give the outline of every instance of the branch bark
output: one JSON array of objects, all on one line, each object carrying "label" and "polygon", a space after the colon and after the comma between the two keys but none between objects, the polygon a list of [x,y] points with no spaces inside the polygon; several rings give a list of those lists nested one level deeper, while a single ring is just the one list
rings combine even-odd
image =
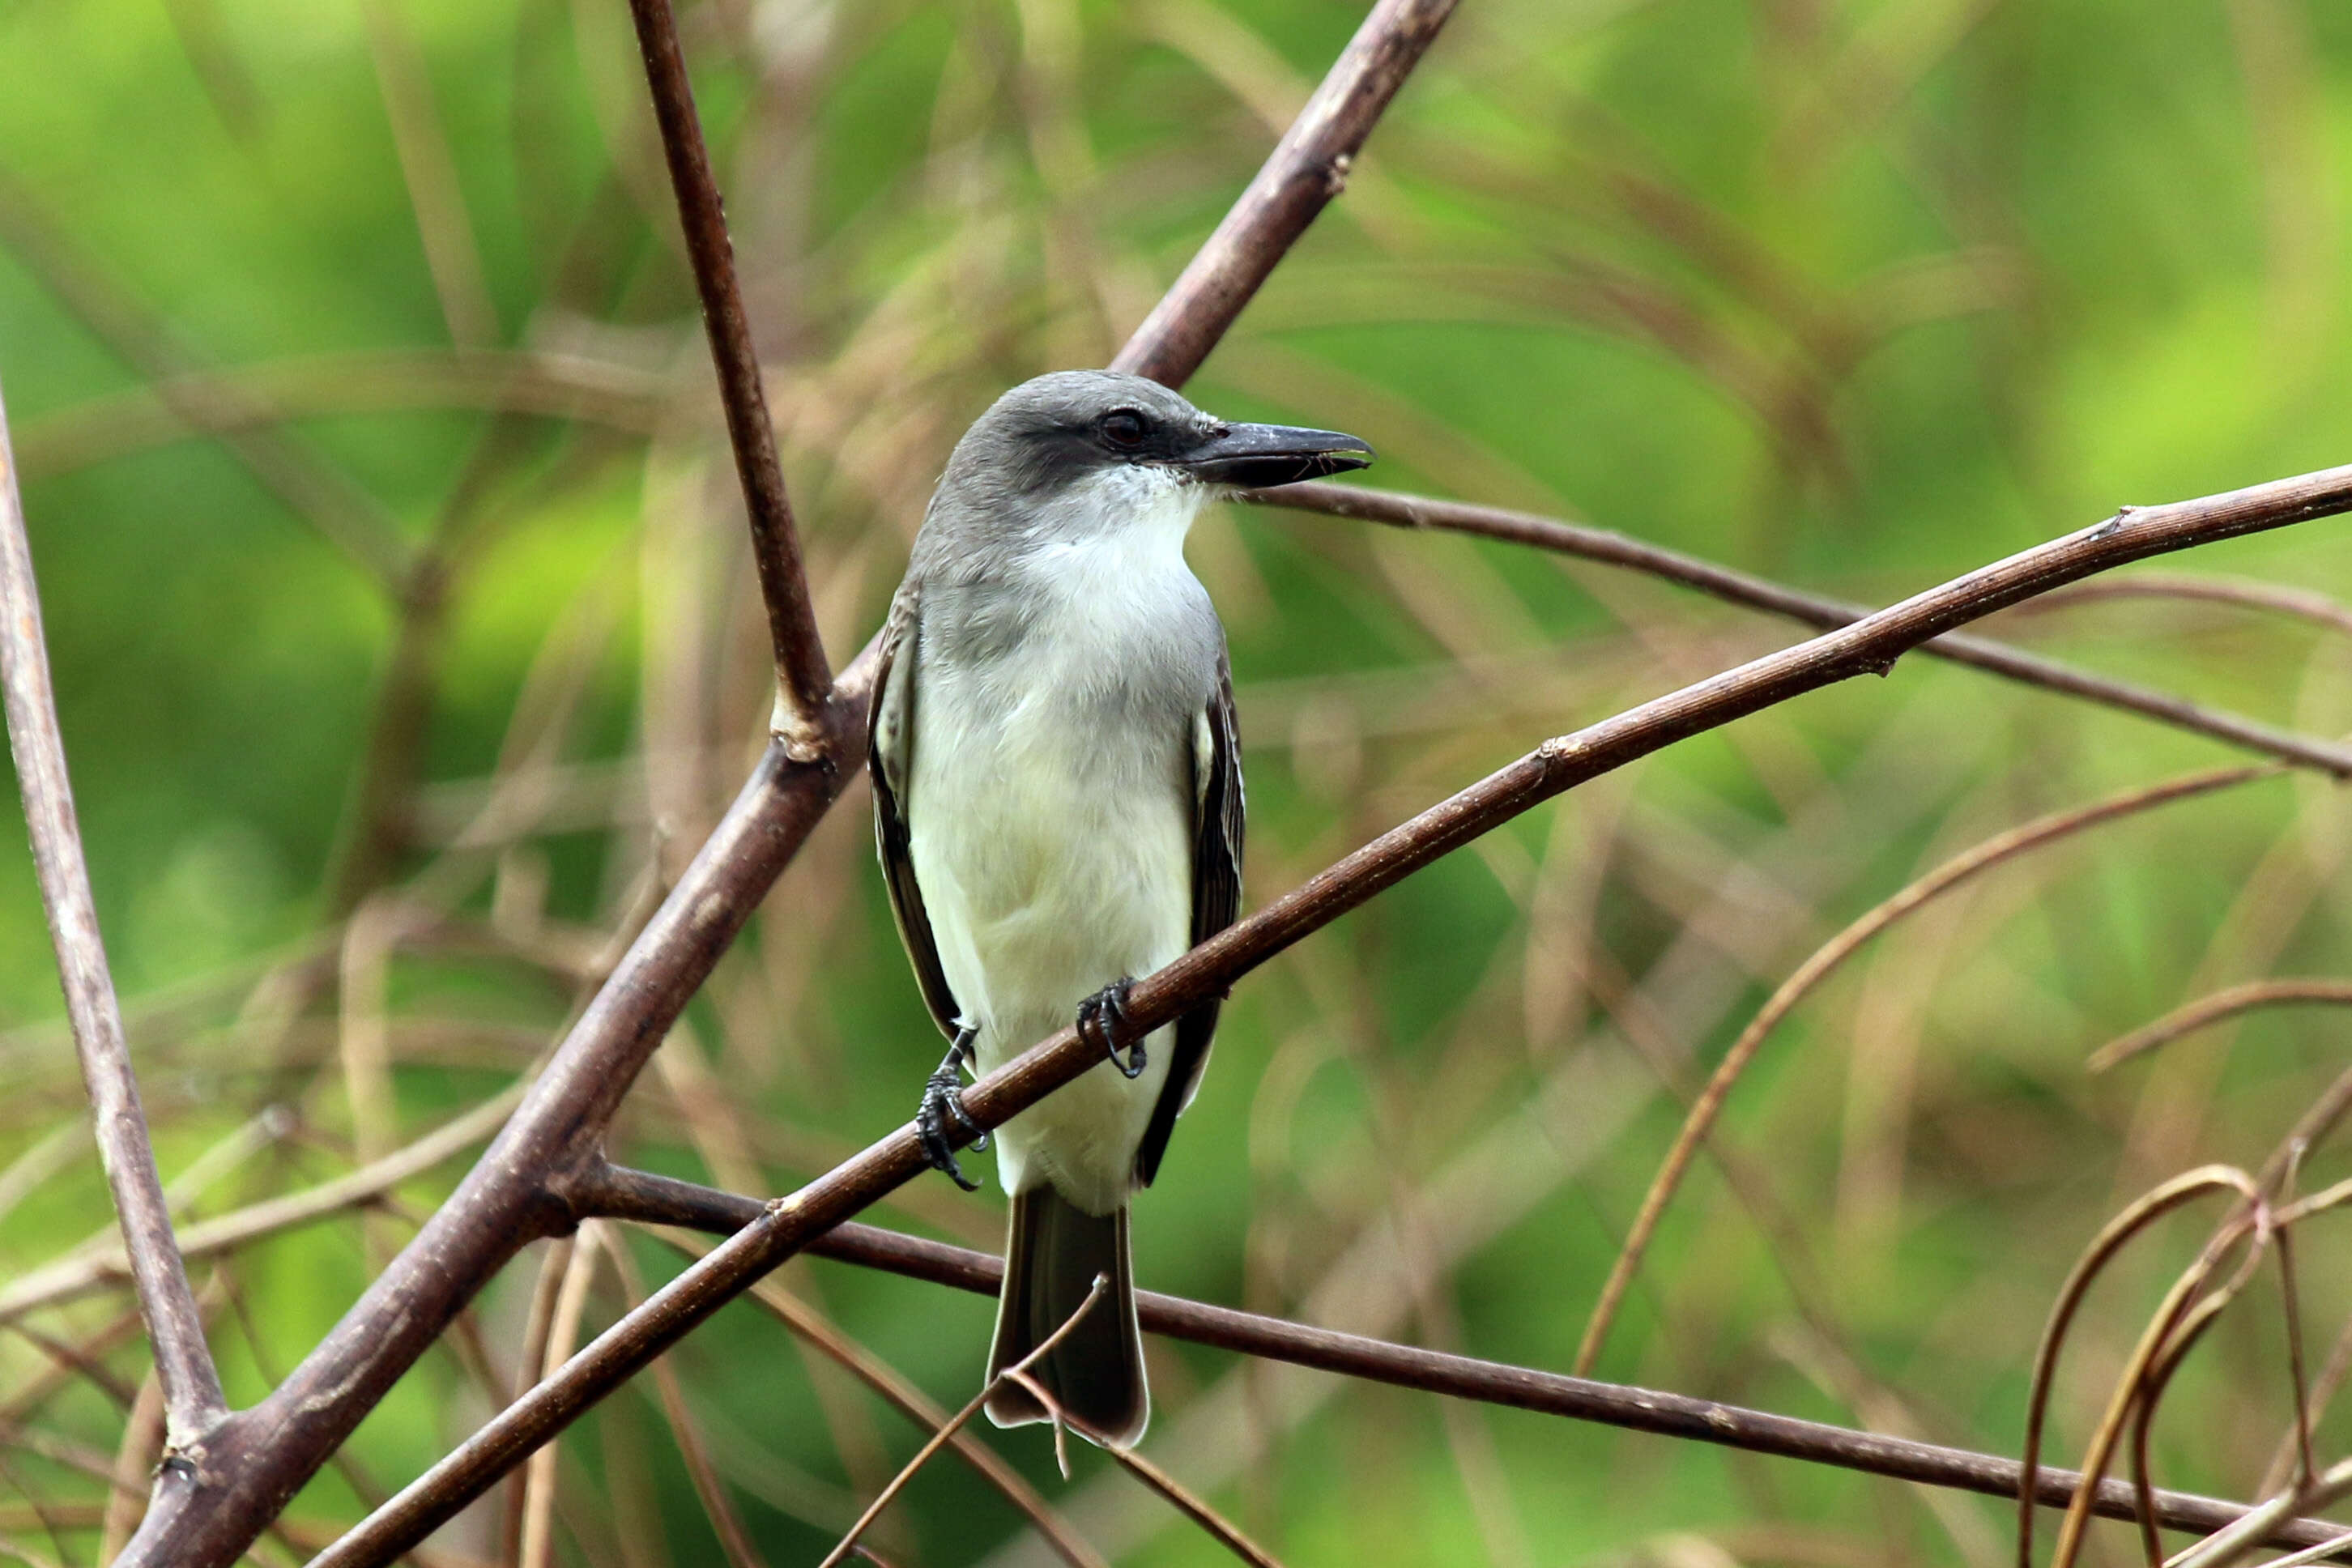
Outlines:
[{"label": "branch bark", "polygon": [[[2024,1468],[2016,1460],[1694,1398],[1432,1351],[1150,1291],[1138,1292],[1138,1316],[1144,1330],[1166,1337],[1401,1387],[1752,1451],[2015,1500]],[[850,1221],[811,1242],[810,1253],[991,1297],[999,1289],[1003,1263],[996,1256]],[[614,1169],[599,1177],[596,1200],[606,1216],[728,1234],[758,1219],[768,1207],[759,1200],[633,1170]],[[2202,1534],[2223,1529],[2261,1506],[2159,1489],[2155,1517],[2166,1528]],[[2347,1527],[2319,1520],[2280,1521],[2263,1544],[2294,1549],[2347,1538]],[[2101,1517],[2127,1521],[2139,1516],[2133,1484],[2114,1479],[2102,1483],[2091,1507]],[[2049,1507],[2065,1508],[2081,1486],[2077,1472],[2038,1468],[2036,1500]]]},{"label": "branch bark", "polygon": [[[1279,952],[1441,857],[1566,790],[1685,739],[1829,684],[1891,669],[1901,656],[1949,630],[2064,584],[2147,557],[2352,510],[2352,466],[2164,506],[2126,509],[2095,525],[1974,571],[1833,632],[1767,656],[1544,745],[1389,832],[1133,986],[1127,1016],[1137,1033],[1156,1029],[1230,985]],[[380,1563],[421,1540],[511,1467],[771,1268],[928,1167],[911,1122],[767,1211],[648,1300],[316,1560],[317,1568]],[[1095,1065],[1097,1051],[1067,1027],[971,1088],[964,1101],[978,1129],[992,1129]]]},{"label": "branch bark", "polygon": [[721,399],[748,512],[753,553],[770,626],[786,733],[796,760],[809,761],[823,745],[824,713],[832,699],[832,679],[808,593],[796,527],[784,484],[754,345],[736,273],[732,247],[692,95],[669,0],[631,0],[631,7],[720,388]]},{"label": "branch bark", "polygon": [[[1335,516],[1412,530],[1436,530],[1496,539],[1629,569],[1725,600],[1826,630],[1849,626],[1871,614],[1869,607],[1817,595],[1613,531],[1511,510],[1323,482],[1307,482],[1271,490],[1244,492],[1239,499],[1262,506]],[[1927,656],[1979,668],[2010,680],[2107,706],[2339,778],[2352,777],[2352,746],[2284,731],[1975,637],[1951,636],[1933,639],[1918,650]]]},{"label": "branch bark", "polygon": [[162,1388],[169,1448],[174,1461],[202,1464],[205,1437],[226,1415],[226,1402],[183,1259],[174,1240],[98,921],[58,726],[34,570],[7,428],[4,396],[0,398],[0,681],[5,681],[6,723],[34,858],[97,1138]]}]

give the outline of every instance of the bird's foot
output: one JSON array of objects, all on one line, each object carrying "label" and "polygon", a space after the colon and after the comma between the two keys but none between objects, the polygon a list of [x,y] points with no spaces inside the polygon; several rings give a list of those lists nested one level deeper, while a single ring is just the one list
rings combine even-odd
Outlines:
[{"label": "bird's foot", "polygon": [[976,1152],[988,1148],[989,1133],[980,1128],[964,1107],[961,1091],[961,1068],[971,1059],[974,1031],[967,1029],[960,1033],[939,1068],[928,1078],[916,1121],[922,1151],[931,1166],[948,1174],[963,1191],[977,1191],[981,1184],[965,1177],[957,1161],[949,1131],[950,1122],[973,1134],[969,1146]]},{"label": "bird's foot", "polygon": [[1127,1030],[1127,1002],[1133,984],[1132,977],[1123,977],[1079,1004],[1076,1026],[1080,1036],[1100,1046],[1112,1064],[1129,1079],[1136,1079],[1145,1070],[1147,1058],[1144,1039],[1139,1037],[1127,1045],[1124,1060],[1121,1056],[1121,1037]]}]

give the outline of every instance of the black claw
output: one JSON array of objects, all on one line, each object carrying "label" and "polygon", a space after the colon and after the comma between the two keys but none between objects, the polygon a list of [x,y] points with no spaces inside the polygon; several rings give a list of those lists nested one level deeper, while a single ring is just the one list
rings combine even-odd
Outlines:
[{"label": "black claw", "polygon": [[1120,1037],[1127,1028],[1127,1002],[1133,984],[1132,977],[1123,977],[1079,1004],[1076,1026],[1082,1036],[1092,1039],[1102,1047],[1108,1059],[1129,1079],[1136,1079],[1146,1069],[1147,1058],[1144,1040],[1139,1037],[1127,1046],[1125,1060],[1120,1056]]},{"label": "black claw", "polygon": [[958,1163],[947,1130],[950,1120],[973,1135],[969,1146],[976,1152],[987,1149],[990,1135],[977,1125],[961,1102],[960,1068],[971,1057],[974,1031],[968,1029],[960,1034],[938,1069],[928,1078],[917,1119],[918,1135],[927,1160],[935,1168],[948,1174],[963,1191],[978,1191],[980,1184],[966,1178]]}]

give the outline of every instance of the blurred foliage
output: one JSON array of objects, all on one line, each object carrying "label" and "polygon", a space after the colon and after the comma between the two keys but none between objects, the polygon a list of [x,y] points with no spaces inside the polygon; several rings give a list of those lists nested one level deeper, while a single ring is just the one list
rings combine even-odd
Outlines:
[{"label": "blurred foliage", "polygon": [[[625,7],[617,4],[89,0],[0,7],[0,350],[84,828],[164,1168],[195,1217],[313,1184],[456,1117],[523,1074],[730,797],[764,730],[764,631]],[[2345,214],[2352,200],[2352,8],[2321,0],[1468,0],[1328,212],[1189,389],[1206,407],[1351,429],[1384,454],[1372,481],[1572,515],[1850,597],[1887,600],[2111,511],[2324,466],[2352,452]],[[2226,759],[2208,742],[1917,660],[1683,746],[1531,816],[1307,942],[1237,990],[1211,1075],[1136,1228],[1147,1285],[1500,1358],[1563,1368],[1690,1089],[1772,986],[1838,926],[1952,852],[2037,813]],[[2035,1335],[2075,1252],[2129,1195],[2200,1160],[2257,1163],[2341,1062],[2339,1014],[2269,1012],[2093,1078],[2097,1044],[2223,984],[2341,968],[2350,824],[2334,786],[2294,778],[2132,816],[1993,873],[1884,938],[1773,1037],[1660,1236],[1601,1374],[2013,1454]],[[1334,0],[704,1],[684,14],[830,646],[845,660],[877,623],[946,447],[998,388],[1045,367],[1103,362],[1223,211],[1361,15]],[[1192,552],[1230,626],[1249,752],[1253,903],[1533,743],[1792,637],[1659,585],[1524,552],[1254,510],[1203,521]],[[1290,1563],[1995,1563],[2008,1526],[1988,1502],[1160,1347],[1152,1452]],[[870,867],[862,785],[834,812],[632,1098],[618,1140],[630,1160],[740,1187],[783,1191],[906,1118],[937,1051]],[[920,1436],[747,1301],[671,1357],[728,1489],[771,1563],[812,1561]],[[0,847],[0,1269],[18,1279],[109,1224],[26,858]],[[2084,663],[2315,733],[2352,729],[2352,666],[2342,633],[2228,605],[2149,598],[2011,615],[1996,630]],[[97,1555],[108,1470],[147,1462],[122,1404],[145,1371],[119,1293],[35,1313],[41,1336],[99,1342],[111,1380],[61,1379],[34,1337],[1,1339],[0,1535],[71,1563]],[[450,1161],[359,1220],[295,1230],[196,1266],[233,1398],[250,1399],[316,1340],[461,1168]],[[483,1297],[454,1349],[419,1365],[256,1555],[288,1562],[462,1436],[514,1373],[543,1247]],[[719,1560],[651,1385],[623,1394],[562,1442],[557,1559],[603,1568]],[[2263,1279],[2182,1373],[2155,1444],[2165,1482],[2233,1496],[2256,1487],[2290,1410],[2274,1284]],[[989,1303],[825,1264],[794,1264],[789,1287],[949,1408],[974,1386]],[[1220,1550],[1089,1452],[1066,1487],[1037,1433],[985,1436],[1117,1562],[1210,1563]],[[2191,1216],[2101,1283],[2060,1379],[2058,1449],[2078,1447],[2147,1310],[2201,1233]],[[1000,1496],[946,1458],[927,1468],[874,1539],[895,1563],[1039,1561]],[[2335,590],[2352,562],[2341,520],[2209,551],[2177,566]],[[924,1182],[883,1217],[986,1247],[1002,1198]],[[2324,1229],[2299,1254],[2314,1365],[2352,1303],[2352,1266]],[[436,1542],[450,1563],[497,1559],[501,1505],[486,1503]],[[587,1293],[588,1331],[626,1305],[609,1267]],[[630,1239],[648,1279],[676,1258]]]}]

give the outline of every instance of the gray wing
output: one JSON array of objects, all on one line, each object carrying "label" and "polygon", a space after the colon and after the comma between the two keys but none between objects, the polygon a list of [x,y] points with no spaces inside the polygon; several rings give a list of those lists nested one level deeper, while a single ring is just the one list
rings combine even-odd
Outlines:
[{"label": "gray wing", "polygon": [[869,718],[869,767],[873,786],[877,850],[897,924],[926,1003],[939,1028],[951,1040],[957,1036],[960,1009],[941,967],[933,933],[914,870],[906,804],[913,770],[915,671],[919,637],[919,591],[911,581],[898,591],[884,629]]},{"label": "gray wing", "polygon": [[[1216,689],[1196,720],[1193,751],[1194,799],[1192,944],[1196,945],[1232,925],[1239,915],[1244,826],[1244,788],[1230,665],[1221,650]],[[1138,1151],[1137,1179],[1147,1185],[1154,1179],[1178,1117],[1196,1091],[1207,1064],[1221,1005],[1221,999],[1205,1002],[1177,1021],[1171,1070]]]}]

